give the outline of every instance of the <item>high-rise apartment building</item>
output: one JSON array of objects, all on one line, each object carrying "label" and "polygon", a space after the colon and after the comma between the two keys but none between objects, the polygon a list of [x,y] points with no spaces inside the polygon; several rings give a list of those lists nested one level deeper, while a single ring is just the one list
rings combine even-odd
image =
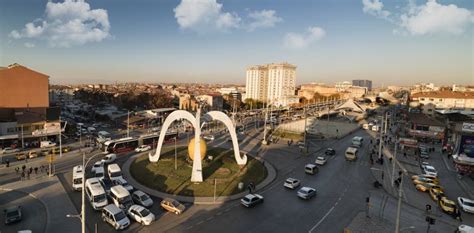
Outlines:
[{"label": "high-rise apartment building", "polygon": [[352,86],[365,87],[366,87],[368,91],[371,91],[372,89],[372,81],[370,80],[352,80]]},{"label": "high-rise apartment building", "polygon": [[296,66],[288,63],[281,63],[275,64],[271,64],[252,66],[247,69],[246,76],[246,98],[249,98],[276,104],[277,105],[282,105],[282,103],[288,103],[288,101],[282,101],[295,96],[296,80]]}]

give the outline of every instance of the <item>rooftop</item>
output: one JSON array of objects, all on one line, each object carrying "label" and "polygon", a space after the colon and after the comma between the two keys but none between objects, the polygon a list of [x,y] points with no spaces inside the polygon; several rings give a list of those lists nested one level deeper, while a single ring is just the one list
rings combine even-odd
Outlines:
[{"label": "rooftop", "polygon": [[418,98],[422,97],[427,98],[446,98],[465,99],[474,99],[474,92],[462,92],[444,91],[434,91],[430,92],[424,92],[416,93],[412,95],[412,98]]}]

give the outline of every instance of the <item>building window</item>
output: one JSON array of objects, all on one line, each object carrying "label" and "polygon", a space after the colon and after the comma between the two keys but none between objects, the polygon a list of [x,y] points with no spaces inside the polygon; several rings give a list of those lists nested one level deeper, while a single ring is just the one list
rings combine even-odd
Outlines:
[{"label": "building window", "polygon": [[432,98],[428,99],[431,101],[434,101],[434,99]]},{"label": "building window", "polygon": [[420,98],[421,101],[424,101],[426,99],[424,98]]}]

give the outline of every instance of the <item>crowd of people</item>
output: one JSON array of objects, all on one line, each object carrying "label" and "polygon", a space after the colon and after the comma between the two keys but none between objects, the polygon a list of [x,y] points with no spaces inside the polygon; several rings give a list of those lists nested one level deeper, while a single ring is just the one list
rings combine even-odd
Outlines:
[{"label": "crowd of people", "polygon": [[21,181],[25,180],[29,180],[33,174],[34,172],[34,175],[43,174],[43,173],[48,174],[49,172],[49,167],[44,165],[33,167],[28,167],[25,165],[15,167],[15,171],[17,175],[19,175]]}]

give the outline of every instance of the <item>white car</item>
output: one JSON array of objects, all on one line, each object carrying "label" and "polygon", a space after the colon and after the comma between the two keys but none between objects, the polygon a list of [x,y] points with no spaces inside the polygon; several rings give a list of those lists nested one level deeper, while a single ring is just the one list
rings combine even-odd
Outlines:
[{"label": "white car", "polygon": [[127,191],[132,192],[134,188],[129,184],[128,183],[124,178],[120,177],[117,178],[111,181],[115,185],[120,185],[124,187]]},{"label": "white car", "polygon": [[117,156],[115,155],[117,154],[108,154],[100,161],[103,162],[105,164],[109,164],[114,162],[115,161]]},{"label": "white car", "polygon": [[139,190],[138,190],[134,192],[133,192],[132,196],[132,200],[136,203],[145,207],[151,207],[153,204],[153,200],[145,193]]},{"label": "white car", "polygon": [[320,165],[324,165],[327,161],[328,160],[324,157],[319,156],[319,157],[316,158],[315,163],[315,164]]},{"label": "white car", "polygon": [[142,206],[138,205],[132,205],[128,210],[128,215],[133,219],[139,223],[140,223],[144,225],[150,225],[155,219],[155,215],[149,211],[149,210]]},{"label": "white car", "polygon": [[307,199],[306,200],[310,199],[315,196],[316,196],[316,190],[314,188],[308,187],[303,187],[297,192],[297,196],[303,199]]},{"label": "white car", "polygon": [[291,189],[295,189],[296,188],[300,185],[300,181],[298,179],[292,178],[288,178],[284,183],[284,187]]},{"label": "white car", "polygon": [[104,162],[102,161],[98,161],[94,163],[91,169],[91,172],[94,173],[95,173],[98,168],[100,167],[104,168]]},{"label": "white car", "polygon": [[143,145],[138,147],[135,149],[135,152],[144,152],[150,150],[151,150],[151,146],[147,145]]},{"label": "white car", "polygon": [[462,197],[458,197],[458,203],[462,210],[468,213],[473,213],[474,215],[474,200],[472,200]]},{"label": "white car", "polygon": [[16,148],[7,147],[5,148],[4,149],[0,151],[1,152],[0,154],[5,154],[19,152],[19,150],[20,149]]},{"label": "white car", "polygon": [[204,138],[204,139],[208,141],[213,141],[215,139],[214,135],[206,135],[202,137]]},{"label": "white car", "polygon": [[423,174],[434,176],[437,176],[437,172],[435,168],[433,166],[427,165],[428,166],[424,166],[423,169]]}]

